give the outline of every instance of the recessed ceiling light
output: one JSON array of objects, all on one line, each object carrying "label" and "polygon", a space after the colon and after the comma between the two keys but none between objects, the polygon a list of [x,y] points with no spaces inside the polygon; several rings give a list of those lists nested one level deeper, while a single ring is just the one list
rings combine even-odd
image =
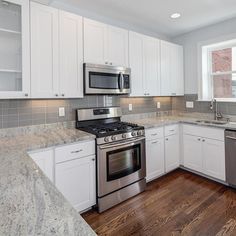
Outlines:
[{"label": "recessed ceiling light", "polygon": [[181,14],[179,13],[174,13],[170,16],[172,19],[176,19],[181,17]]}]

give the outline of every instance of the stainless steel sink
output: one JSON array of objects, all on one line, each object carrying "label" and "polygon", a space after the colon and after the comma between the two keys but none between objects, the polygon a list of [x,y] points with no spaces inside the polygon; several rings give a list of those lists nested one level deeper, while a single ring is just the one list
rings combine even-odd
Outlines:
[{"label": "stainless steel sink", "polygon": [[197,123],[209,124],[222,125],[229,123],[227,121],[223,121],[209,120],[196,120]]}]

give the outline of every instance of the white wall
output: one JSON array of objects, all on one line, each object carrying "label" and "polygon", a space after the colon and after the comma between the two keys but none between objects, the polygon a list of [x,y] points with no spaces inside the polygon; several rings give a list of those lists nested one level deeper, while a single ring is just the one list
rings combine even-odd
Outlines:
[{"label": "white wall", "polygon": [[174,38],[172,38],[172,41],[184,46],[184,55],[185,77],[185,94],[196,94],[198,91],[198,62],[199,46],[202,45],[209,44],[231,39],[236,38],[236,18],[232,18],[234,19],[229,20],[216,24],[196,30],[189,33],[184,34]]}]

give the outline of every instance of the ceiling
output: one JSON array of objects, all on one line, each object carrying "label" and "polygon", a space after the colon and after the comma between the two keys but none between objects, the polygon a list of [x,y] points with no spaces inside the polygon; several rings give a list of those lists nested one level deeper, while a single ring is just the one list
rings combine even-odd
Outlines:
[{"label": "ceiling", "polygon": [[[56,1],[63,1],[67,4],[71,4],[73,7],[77,7],[80,9],[93,12],[116,21],[125,22],[128,24],[154,32],[165,35],[169,37],[173,37],[202,27],[226,20],[231,18],[236,17],[236,0],[53,0]],[[181,18],[175,20],[170,18],[170,15],[176,12],[181,13]]]}]

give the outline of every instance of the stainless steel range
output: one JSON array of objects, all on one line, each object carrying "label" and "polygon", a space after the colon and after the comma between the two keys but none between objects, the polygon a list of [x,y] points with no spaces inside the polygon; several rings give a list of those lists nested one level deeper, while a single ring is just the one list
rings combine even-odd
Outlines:
[{"label": "stainless steel range", "polygon": [[112,107],[108,108],[80,109],[77,110],[77,122],[76,127],[82,130],[96,135],[97,151],[97,201],[98,211],[102,212],[123,201],[145,190],[146,184],[145,176],[146,178],[145,136],[144,127],[129,123],[121,122],[121,109],[118,107]]}]

